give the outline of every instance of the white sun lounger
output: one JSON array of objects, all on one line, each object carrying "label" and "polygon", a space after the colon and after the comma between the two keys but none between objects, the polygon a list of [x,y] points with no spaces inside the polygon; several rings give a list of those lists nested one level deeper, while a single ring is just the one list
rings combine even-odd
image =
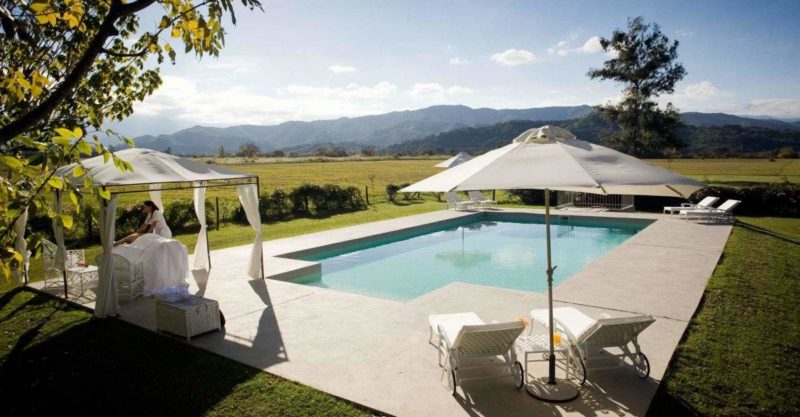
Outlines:
[{"label": "white sun lounger", "polygon": [[[515,387],[519,390],[524,384],[524,371],[521,364],[517,361],[513,346],[515,341],[525,328],[525,324],[520,321],[516,321],[504,323],[486,324],[474,313],[464,313],[433,315],[429,316],[430,340],[435,335],[438,339],[436,345],[439,351],[439,364],[447,374],[449,387],[454,396],[458,385],[464,381],[500,377],[513,376]],[[472,371],[476,369],[492,369],[495,371],[474,375]]]},{"label": "white sun lounger", "polygon": [[693,210],[709,209],[713,208],[713,206],[719,199],[718,197],[708,196],[696,204],[684,203],[680,206],[664,207],[664,214],[674,214],[682,212],[680,211]]},{"label": "white sun lounger", "polygon": [[468,191],[468,194],[472,202],[475,206],[484,208],[496,204],[496,201],[488,199],[479,191]]},{"label": "white sun lounger", "polygon": [[[581,369],[577,370],[580,384],[584,383],[590,371],[618,368],[624,363],[633,367],[640,378],[645,379],[649,376],[650,368],[648,359],[641,351],[638,342],[638,335],[655,321],[653,317],[646,315],[629,317],[613,318],[608,316],[595,320],[573,307],[560,307],[553,310],[555,331],[559,332],[567,338],[572,354],[581,359]],[[544,309],[531,310],[532,319],[547,328],[548,324],[548,310]],[[607,349],[616,349],[615,353]]]},{"label": "white sun lounger", "polygon": [[447,204],[446,204],[448,209],[453,208],[460,210],[461,209],[468,209],[473,205],[473,201],[464,201],[459,198],[456,193],[451,191],[446,193]]},{"label": "white sun lounger", "polygon": [[688,220],[698,218],[708,220],[722,220],[729,221],[733,220],[733,209],[739,205],[742,202],[738,200],[727,200],[717,208],[694,210],[684,210],[680,211],[680,216]]}]

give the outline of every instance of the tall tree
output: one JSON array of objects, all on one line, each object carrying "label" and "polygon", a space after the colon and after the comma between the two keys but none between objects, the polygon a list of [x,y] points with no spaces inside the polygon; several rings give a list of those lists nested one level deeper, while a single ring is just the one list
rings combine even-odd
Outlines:
[{"label": "tall tree", "polygon": [[607,118],[618,125],[620,129],[606,135],[603,140],[609,145],[624,152],[641,157],[660,156],[682,146],[675,132],[681,125],[679,113],[670,102],[661,110],[656,100],[660,95],[673,93],[675,84],[687,74],[683,65],[677,61],[679,41],[672,41],[663,34],[657,24],[645,23],[641,16],[628,20],[627,31],[615,30],[610,38],[601,38],[600,42],[603,49],[614,57],[606,61],[602,68],[591,69],[587,74],[591,79],[612,80],[623,85],[623,96],[619,103],[597,106],[598,110]]},{"label": "tall tree", "polygon": [[[217,56],[224,43],[223,19],[228,16],[235,25],[234,0],[0,0],[0,173],[0,257],[0,278],[19,265],[22,256],[11,248],[14,221],[26,210],[48,215],[69,228],[73,221],[68,212],[58,217],[42,194],[55,189],[64,191],[77,206],[83,202],[81,191],[92,190],[91,181],[86,179],[82,188],[72,187],[54,174],[56,167],[79,161],[82,156],[100,153],[122,170],[129,169],[129,165],[100,142],[98,133],[120,136],[102,127],[108,120],[121,120],[133,113],[133,104],[151,94],[160,84],[159,66],[168,58],[174,64],[178,48],[201,57],[208,54]],[[247,9],[261,8],[259,0],[237,0]],[[104,192],[99,198],[109,198]],[[120,137],[131,145],[130,140]]]}]

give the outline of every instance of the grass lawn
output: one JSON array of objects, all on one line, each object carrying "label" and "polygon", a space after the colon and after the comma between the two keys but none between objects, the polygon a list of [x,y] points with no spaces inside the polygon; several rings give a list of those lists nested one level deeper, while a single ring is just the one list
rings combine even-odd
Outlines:
[{"label": "grass lawn", "polygon": [[674,354],[667,372],[648,413],[650,417],[689,415],[716,416],[800,416],[800,308],[797,303],[800,298],[800,219],[762,218],[740,218],[725,248],[722,259],[708,283],[702,303]]},{"label": "grass lawn", "polygon": [[780,183],[788,181],[795,183],[800,183],[800,159],[777,159],[773,161],[766,159],[677,159],[673,160],[660,159],[649,161],[655,164],[701,181],[712,184],[765,182],[770,183]]},{"label": "grass lawn", "polygon": [[345,401],[311,388],[285,380],[234,361],[114,319],[96,320],[88,312],[25,290],[0,291],[0,402],[4,416],[188,416],[369,416],[370,412]]}]

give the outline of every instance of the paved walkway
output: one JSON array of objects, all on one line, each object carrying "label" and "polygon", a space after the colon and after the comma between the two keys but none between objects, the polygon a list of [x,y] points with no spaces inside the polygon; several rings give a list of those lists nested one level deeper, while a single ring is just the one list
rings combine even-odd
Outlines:
[{"label": "paved walkway", "polygon": [[[527,315],[532,308],[546,308],[544,294],[458,283],[454,283],[405,303],[273,280],[250,280],[245,273],[250,248],[246,246],[213,251],[211,278],[197,274],[190,289],[218,301],[227,318],[226,331],[197,338],[193,344],[244,363],[394,415],[419,416],[644,415],[673,352],[697,306],[706,283],[714,269],[731,229],[730,225],[707,225],[654,215],[568,212],[571,216],[656,218],[655,222],[555,288],[556,305],[572,305],[597,318],[603,312],[613,315],[650,314],[658,320],[639,337],[642,349],[649,357],[652,370],[650,379],[642,381],[627,369],[594,373],[577,401],[559,405],[545,404],[513,388],[510,378],[490,380],[468,385],[455,398],[449,394],[437,363],[437,352],[428,342],[427,315],[437,313],[474,311],[485,320],[504,321]],[[277,255],[473,214],[442,211],[279,240],[264,242],[267,269],[286,271],[298,265],[283,265]],[[123,319],[154,329],[154,309],[152,299],[141,299],[122,308]],[[537,214],[537,210],[504,210]]]}]

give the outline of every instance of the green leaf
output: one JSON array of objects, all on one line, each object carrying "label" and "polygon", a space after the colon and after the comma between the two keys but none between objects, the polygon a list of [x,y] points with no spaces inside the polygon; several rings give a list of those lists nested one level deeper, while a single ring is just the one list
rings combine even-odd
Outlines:
[{"label": "green leaf", "polygon": [[51,187],[57,189],[62,189],[64,186],[62,179],[54,176],[49,179],[48,180],[47,184]]},{"label": "green leaf", "polygon": [[67,146],[71,144],[71,139],[70,137],[60,136],[57,136],[53,137],[53,142],[59,145],[63,146]]},{"label": "green leaf", "polygon": [[4,164],[13,169],[19,169],[23,167],[24,165],[23,161],[17,158],[10,156],[3,156],[2,159]]},{"label": "green leaf", "polygon": [[74,138],[73,131],[70,130],[65,128],[54,128],[55,132],[60,136],[70,138]]},{"label": "green leaf", "polygon": [[71,229],[73,225],[73,219],[71,215],[67,214],[61,214],[60,216],[63,227],[68,228],[66,229]]},{"label": "green leaf", "polygon": [[88,142],[84,141],[80,141],[76,143],[76,148],[82,153],[86,155],[90,155],[92,154],[92,150],[91,146]]},{"label": "green leaf", "polygon": [[111,198],[111,192],[105,189],[98,189],[98,194],[99,194],[101,198],[108,200]]},{"label": "green leaf", "polygon": [[85,173],[85,168],[81,165],[79,164],[74,167],[72,174],[75,177],[80,177],[84,175]]},{"label": "green leaf", "polygon": [[71,191],[69,193],[70,200],[71,200],[73,204],[77,206],[79,203],[78,195],[75,192]]}]

